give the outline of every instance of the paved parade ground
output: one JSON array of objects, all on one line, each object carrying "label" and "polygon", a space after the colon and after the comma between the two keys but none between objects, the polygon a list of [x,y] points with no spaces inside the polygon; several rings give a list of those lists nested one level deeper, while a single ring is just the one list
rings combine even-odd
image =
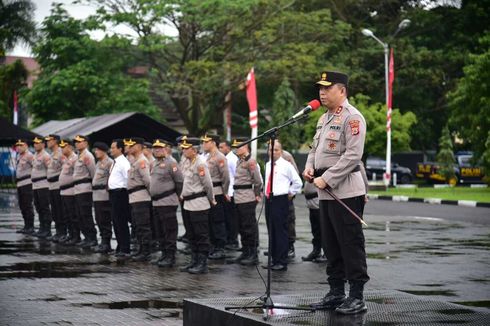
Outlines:
[{"label": "paved parade ground", "polygon": [[[76,248],[57,245],[28,236],[14,233],[23,224],[14,194],[2,194],[0,201],[0,325],[182,325],[182,303],[184,298],[259,297],[265,292],[264,284],[256,268],[210,261],[209,274],[193,275],[178,272],[178,268],[164,270],[149,264],[129,262],[119,263],[111,256],[96,254]],[[490,311],[490,209],[414,203],[401,203],[371,200],[366,207],[365,218],[369,226],[365,231],[367,244],[368,268],[371,280],[366,287],[366,292],[395,291],[437,301],[457,303],[463,308],[489,315]],[[287,272],[274,273],[272,279],[272,295],[289,294],[299,295],[326,289],[324,264],[302,262],[300,258],[311,250],[311,233],[304,198],[300,196],[296,200],[297,230],[296,257]],[[265,264],[266,258],[261,252],[266,248],[267,238],[263,215],[260,221],[261,261]],[[188,258],[179,252],[177,265],[184,264]],[[260,274],[265,278],[266,272],[259,266]],[[179,223],[179,234],[184,232]]]}]

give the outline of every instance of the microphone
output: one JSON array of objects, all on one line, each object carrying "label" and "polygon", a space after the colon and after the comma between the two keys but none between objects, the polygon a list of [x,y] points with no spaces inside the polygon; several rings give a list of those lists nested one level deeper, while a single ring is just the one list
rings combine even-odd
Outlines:
[{"label": "microphone", "polygon": [[306,107],[302,109],[294,115],[293,115],[291,119],[296,119],[300,117],[318,109],[321,105],[319,101],[315,99],[315,100],[310,101]]}]

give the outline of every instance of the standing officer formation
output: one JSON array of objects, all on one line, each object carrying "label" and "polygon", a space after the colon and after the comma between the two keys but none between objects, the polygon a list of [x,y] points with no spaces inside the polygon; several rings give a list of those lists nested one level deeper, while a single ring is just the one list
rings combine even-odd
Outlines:
[{"label": "standing officer formation", "polygon": [[[160,267],[171,267],[175,266],[177,230],[177,206],[181,205],[184,224],[191,254],[190,262],[179,270],[193,274],[208,273],[207,259],[225,259],[225,249],[238,249],[237,233],[241,235],[242,253],[230,262],[251,266],[258,264],[259,231],[256,216],[256,205],[262,198],[263,191],[271,205],[266,211],[272,246],[270,253],[274,265],[265,267],[277,271],[287,270],[288,259],[294,256],[294,206],[291,199],[301,190],[302,183],[291,155],[284,151],[278,141],[265,170],[265,191],[259,165],[251,158],[249,145],[241,146],[244,139],[234,139],[232,144],[220,143],[217,135],[204,134],[200,139],[184,135],[177,140],[183,155],[179,164],[172,156],[171,144],[159,139],[147,144],[143,138],[115,139],[110,146],[111,159],[107,154],[109,147],[97,141],[94,146],[97,163],[89,150],[87,137],[78,134],[72,142],[53,135],[33,140],[35,155],[29,153],[27,140],[18,140],[15,145],[18,153],[17,166],[17,188],[24,226],[19,232],[34,235],[67,245],[76,245],[102,253],[112,252],[110,242],[113,225],[117,243],[115,255],[118,259],[130,259],[141,262],[150,260],[152,238],[157,240],[161,255],[153,262]],[[317,85],[321,102],[329,110],[319,119],[303,175],[306,181],[305,190],[313,236],[313,251],[302,260],[307,261],[322,261],[321,252],[322,247],[327,259],[327,274],[330,290],[320,302],[310,304],[315,309],[333,309],[340,314],[356,314],[367,310],[363,297],[364,285],[368,280],[364,237],[361,225],[346,209],[327,194],[326,188],[333,192],[349,207],[361,217],[363,212],[367,187],[361,160],[366,133],[366,123],[361,113],[347,101],[348,75],[336,72],[323,72]],[[129,222],[133,228],[138,245],[136,251],[130,256]],[[39,216],[39,230],[34,233],[32,201]],[[92,212],[92,201],[95,208],[95,215],[102,242],[98,245]],[[56,234],[51,238],[51,217],[55,222]],[[274,182],[271,193],[271,164],[274,164]],[[51,151],[51,157],[44,149],[46,140]],[[349,283],[349,295],[345,295],[345,281]],[[204,153],[198,153],[201,142]],[[236,157],[229,148],[236,148]],[[84,237],[81,241],[80,230]]]}]

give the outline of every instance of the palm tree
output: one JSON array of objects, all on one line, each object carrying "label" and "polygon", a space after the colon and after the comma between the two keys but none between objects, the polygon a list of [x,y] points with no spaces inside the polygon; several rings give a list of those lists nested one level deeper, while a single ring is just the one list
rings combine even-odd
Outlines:
[{"label": "palm tree", "polygon": [[36,24],[33,17],[34,17],[35,6],[31,0],[0,0],[0,58],[4,56],[6,51],[12,50],[18,42],[22,42],[26,44],[32,44],[36,35]]}]

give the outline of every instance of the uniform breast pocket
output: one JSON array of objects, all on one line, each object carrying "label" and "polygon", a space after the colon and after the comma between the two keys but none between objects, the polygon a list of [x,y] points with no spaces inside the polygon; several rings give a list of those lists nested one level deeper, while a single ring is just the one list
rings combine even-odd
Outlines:
[{"label": "uniform breast pocket", "polygon": [[328,153],[339,153],[340,151],[340,140],[341,132],[329,131],[326,133],[325,146],[324,151]]}]

